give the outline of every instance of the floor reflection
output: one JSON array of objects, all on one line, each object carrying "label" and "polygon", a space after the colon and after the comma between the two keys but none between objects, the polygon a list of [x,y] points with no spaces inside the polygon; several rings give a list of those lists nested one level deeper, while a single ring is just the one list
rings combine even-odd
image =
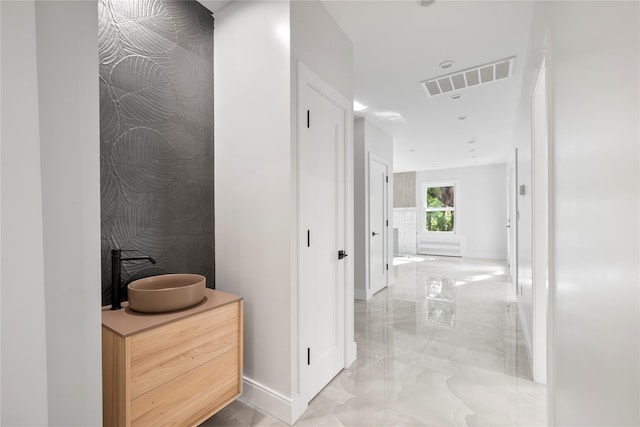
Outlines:
[{"label": "floor reflection", "polygon": [[[532,382],[516,306],[513,286],[508,281],[505,264],[493,261],[442,257],[404,256],[394,260],[395,283],[377,294],[367,302],[357,301],[355,305],[355,336],[358,347],[358,358],[352,366],[339,374],[310,404],[297,426],[546,426],[546,387]],[[203,425],[212,426],[281,426],[285,424],[238,400]]]},{"label": "floor reflection", "polygon": [[455,280],[451,279],[435,278],[431,277],[426,280],[425,298],[426,302],[426,319],[429,321],[438,320],[442,323],[453,325],[455,320],[455,297],[456,293],[455,284]]}]

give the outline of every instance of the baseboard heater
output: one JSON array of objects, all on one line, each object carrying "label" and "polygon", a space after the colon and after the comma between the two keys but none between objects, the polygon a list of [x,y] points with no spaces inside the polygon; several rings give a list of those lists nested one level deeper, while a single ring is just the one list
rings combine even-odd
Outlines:
[{"label": "baseboard heater", "polygon": [[427,237],[418,237],[418,254],[429,255],[451,256],[456,257],[462,257],[464,252],[464,239],[461,237],[435,237],[427,236]]}]

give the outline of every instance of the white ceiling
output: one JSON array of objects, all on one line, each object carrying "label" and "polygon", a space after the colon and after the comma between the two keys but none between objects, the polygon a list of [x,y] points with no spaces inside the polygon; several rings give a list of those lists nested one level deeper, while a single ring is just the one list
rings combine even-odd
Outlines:
[{"label": "white ceiling", "polygon": [[[419,7],[416,0],[324,0],[323,4],[353,43],[355,99],[368,107],[362,114],[394,137],[394,171],[428,170],[506,162],[522,78],[522,69],[533,12],[533,1],[519,0],[483,1],[438,0],[429,7]],[[452,100],[449,93],[430,98],[419,83],[424,80],[502,59],[516,56],[514,73],[511,78],[454,92],[463,95],[459,100]],[[198,0],[215,13],[232,0]],[[450,59],[456,64],[448,70],[439,69],[438,64]],[[380,119],[376,114],[387,115],[388,119]],[[467,116],[464,121],[457,120],[459,116]]]},{"label": "white ceiling", "polygon": [[216,12],[226,5],[232,1],[233,0],[198,0],[199,4],[200,3],[207,8],[212,12]]},{"label": "white ceiling", "polygon": [[[355,99],[370,108],[363,114],[394,137],[394,171],[424,170],[501,163],[508,159],[508,150],[522,78],[522,69],[533,12],[533,1],[468,1],[438,0],[429,7],[418,7],[416,0],[381,1],[377,0],[343,1],[323,1],[326,8],[354,44]],[[455,101],[447,94],[429,98],[419,82],[428,79],[512,56],[516,56],[515,69],[511,78],[457,91],[463,97]],[[376,118],[375,113],[398,113],[403,119],[391,114],[394,120]],[[445,60],[452,60],[456,64],[446,71],[437,66]],[[463,115],[468,119],[461,121],[456,118]]]}]

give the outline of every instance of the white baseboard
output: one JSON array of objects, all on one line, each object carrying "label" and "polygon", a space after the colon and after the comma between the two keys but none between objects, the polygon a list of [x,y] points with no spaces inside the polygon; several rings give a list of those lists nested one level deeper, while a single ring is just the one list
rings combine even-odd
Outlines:
[{"label": "white baseboard", "polygon": [[243,393],[240,399],[245,402],[278,419],[292,426],[307,408],[307,404],[303,404],[299,395],[293,398],[287,397],[270,388],[247,377],[243,377]]},{"label": "white baseboard", "polygon": [[366,290],[361,288],[358,288],[354,289],[354,295],[355,299],[365,301],[367,300]]},{"label": "white baseboard", "polygon": [[483,259],[500,260],[505,261],[508,259],[507,258],[506,254],[498,253],[484,253],[470,252],[466,251],[463,255],[464,258],[474,258]]},{"label": "white baseboard", "polygon": [[521,326],[522,331],[525,342],[525,346],[527,353],[530,370],[533,374],[533,366],[532,361],[533,363],[532,343],[525,317],[522,307],[519,300],[517,300],[517,309]]},{"label": "white baseboard", "polygon": [[354,341],[350,343],[349,342],[346,354],[346,358],[345,367],[346,368],[350,367],[355,361],[357,357],[357,343]]}]

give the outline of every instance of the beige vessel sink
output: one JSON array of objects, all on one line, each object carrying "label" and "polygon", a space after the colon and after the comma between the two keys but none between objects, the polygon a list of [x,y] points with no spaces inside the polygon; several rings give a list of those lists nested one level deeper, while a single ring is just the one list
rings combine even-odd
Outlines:
[{"label": "beige vessel sink", "polygon": [[129,308],[137,312],[146,313],[160,313],[178,310],[190,307],[199,303],[205,298],[206,279],[204,276],[195,274],[166,274],[139,279],[132,282],[128,285]]}]

